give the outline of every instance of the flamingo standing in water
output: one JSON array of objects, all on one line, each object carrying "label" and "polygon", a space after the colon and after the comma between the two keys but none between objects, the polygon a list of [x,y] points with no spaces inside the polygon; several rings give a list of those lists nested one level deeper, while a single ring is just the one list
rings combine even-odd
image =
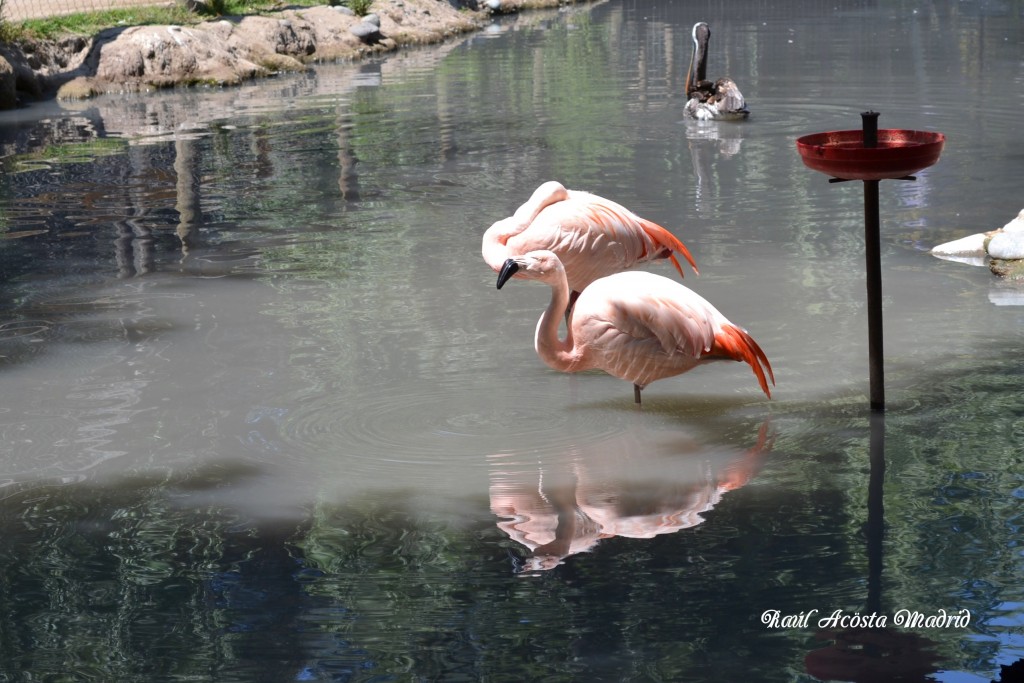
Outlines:
[{"label": "flamingo standing in water", "polygon": [[693,46],[690,67],[687,73],[685,89],[688,100],[684,108],[685,116],[700,120],[745,120],[749,115],[743,96],[736,84],[731,78],[721,78],[713,83],[707,80],[706,73],[707,52],[710,35],[710,28],[706,22],[698,22],[692,29]]},{"label": "flamingo standing in water", "polygon": [[641,403],[641,390],[653,381],[678,375],[711,361],[724,360],[744,361],[751,366],[764,393],[770,398],[768,379],[774,384],[773,372],[765,353],[748,333],[728,320],[706,300],[681,284],[664,277],[643,271],[622,272],[596,280],[584,289],[576,301],[567,325],[568,331],[564,339],[559,338],[560,317],[566,308],[570,296],[565,269],[555,252],[540,250],[507,259],[498,276],[498,290],[512,277],[541,281],[552,288],[551,302],[539,319],[535,336],[535,348],[542,360],[553,369],[564,372],[574,372],[596,368],[633,383],[635,403]]},{"label": "flamingo standing in water", "polygon": [[697,273],[695,261],[686,246],[669,231],[657,224],[639,217],[624,207],[610,200],[583,191],[569,190],[557,181],[548,181],[538,187],[527,202],[518,208],[513,216],[496,222],[485,232],[482,242],[482,254],[485,261],[496,273],[501,271],[508,259],[535,250],[548,250],[555,253],[563,265],[570,291],[569,307],[587,285],[599,278],[631,268],[648,261],[668,258],[682,277],[684,273],[675,255],[680,253]]}]

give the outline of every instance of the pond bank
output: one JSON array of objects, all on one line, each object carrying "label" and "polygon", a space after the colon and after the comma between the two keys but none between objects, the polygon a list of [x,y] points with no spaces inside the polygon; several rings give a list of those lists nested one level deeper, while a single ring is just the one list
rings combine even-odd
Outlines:
[{"label": "pond bank", "polygon": [[71,36],[62,40],[0,46],[0,109],[11,109],[27,101],[56,97],[60,99],[84,99],[98,94],[194,85],[227,86],[282,72],[307,69],[311,63],[360,59],[410,45],[436,44],[451,37],[483,28],[492,14],[562,6],[566,0],[507,0],[479,5],[479,9],[457,8],[445,0],[374,0],[372,14],[362,18],[343,6],[290,7],[257,15],[233,16],[187,26],[138,26],[110,28],[92,37]]}]

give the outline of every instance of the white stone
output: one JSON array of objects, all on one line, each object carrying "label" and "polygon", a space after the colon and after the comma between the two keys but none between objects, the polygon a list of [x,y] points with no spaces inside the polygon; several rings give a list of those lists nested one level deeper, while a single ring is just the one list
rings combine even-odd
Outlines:
[{"label": "white stone", "polygon": [[984,242],[987,236],[984,232],[973,235],[939,245],[932,249],[931,253],[941,256],[984,256],[985,252]]},{"label": "white stone", "polygon": [[992,238],[988,245],[988,253],[990,257],[1000,259],[1024,259],[1024,232],[997,232]]},{"label": "white stone", "polygon": [[1002,228],[1003,231],[1008,232],[1024,232],[1024,209],[1019,214]]},{"label": "white stone", "polygon": [[942,260],[974,266],[983,267],[987,265],[987,257],[983,255],[970,255],[966,256],[958,255],[951,255],[936,253],[933,252],[933,256]]}]

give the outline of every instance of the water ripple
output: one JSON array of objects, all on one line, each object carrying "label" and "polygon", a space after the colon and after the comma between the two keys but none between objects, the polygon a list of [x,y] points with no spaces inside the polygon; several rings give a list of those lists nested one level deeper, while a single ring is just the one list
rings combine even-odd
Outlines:
[{"label": "water ripple", "polygon": [[0,324],[0,341],[7,341],[17,339],[32,341],[40,341],[44,333],[50,330],[53,325],[47,321],[37,320],[21,320]]},{"label": "water ripple", "polygon": [[286,442],[317,450],[342,448],[349,457],[394,462],[436,463],[463,459],[468,455],[522,452],[528,450],[560,451],[583,442],[598,442],[615,433],[620,427],[602,411],[574,411],[560,408],[541,398],[528,386],[503,387],[498,396],[492,387],[472,386],[454,381],[445,383],[417,383],[389,386],[364,393],[353,402],[351,392],[333,392],[306,399],[282,421],[282,437]]}]

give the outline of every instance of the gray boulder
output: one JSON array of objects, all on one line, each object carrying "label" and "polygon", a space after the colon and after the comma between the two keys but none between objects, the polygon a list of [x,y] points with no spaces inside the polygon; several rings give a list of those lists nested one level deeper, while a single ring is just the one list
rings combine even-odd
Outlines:
[{"label": "gray boulder", "polygon": [[373,44],[379,42],[382,38],[379,25],[375,24],[364,19],[364,20],[352,26],[349,31],[363,42],[369,44]]}]

